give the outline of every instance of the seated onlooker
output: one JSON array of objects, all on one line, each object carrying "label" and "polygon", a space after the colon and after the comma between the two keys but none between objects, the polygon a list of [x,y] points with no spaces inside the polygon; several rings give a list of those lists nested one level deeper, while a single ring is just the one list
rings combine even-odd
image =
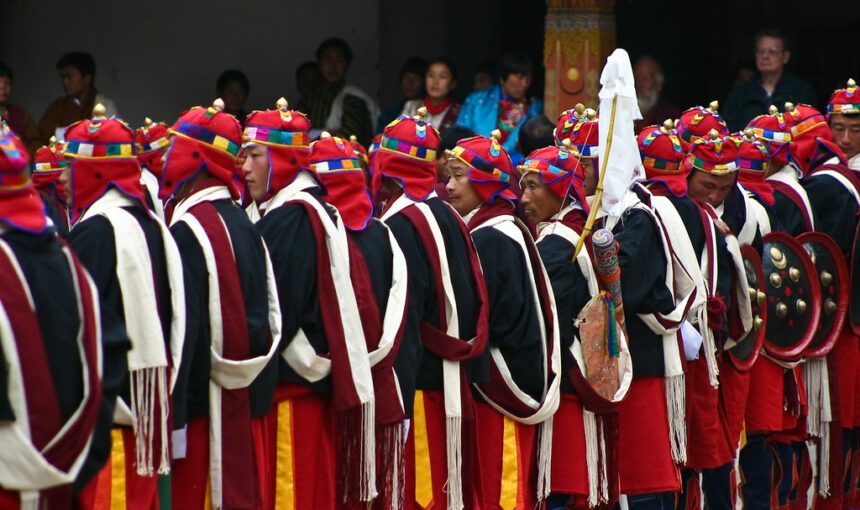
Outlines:
[{"label": "seated onlooker", "polygon": [[6,122],[9,127],[24,143],[32,156],[41,145],[39,138],[39,132],[30,114],[25,109],[18,105],[12,104],[10,100],[14,78],[11,68],[0,62],[0,119]]},{"label": "seated onlooker", "polygon": [[47,144],[51,136],[56,136],[59,141],[64,141],[65,128],[74,123],[92,117],[92,111],[95,104],[100,103],[105,107],[105,113],[107,117],[118,115],[115,105],[111,100],[98,92],[95,86],[95,74],[96,68],[94,59],[90,54],[82,52],[72,52],[61,56],[56,65],[64,91],[65,96],[57,99],[51,103],[41,118],[39,124],[40,144]]},{"label": "seated onlooker", "polygon": [[815,105],[818,101],[813,86],[785,69],[791,56],[787,38],[782,32],[774,29],[765,29],[755,35],[755,62],[758,73],[756,77],[737,86],[731,91],[721,112],[732,132],[743,129],[752,118],[768,113],[769,105],[775,105],[780,108],[787,102]]},{"label": "seated onlooker", "polygon": [[519,151],[523,154],[527,155],[539,149],[555,145],[555,141],[553,132],[556,126],[553,122],[543,115],[538,115],[527,120],[520,129],[520,135],[518,143]]},{"label": "seated onlooker", "polygon": [[486,59],[479,64],[475,71],[473,79],[473,91],[483,90],[491,86],[495,83],[495,70],[497,66],[495,62],[491,59]]},{"label": "seated onlooker", "polygon": [[675,119],[680,116],[681,110],[661,95],[665,78],[660,65],[653,57],[647,55],[638,59],[634,68],[634,79],[638,105],[643,118],[634,122],[634,130],[637,134],[644,127],[661,123],[666,119]]},{"label": "seated onlooker", "polygon": [[248,115],[245,106],[250,90],[249,82],[246,76],[241,70],[230,69],[222,72],[219,76],[216,83],[216,95],[222,99],[225,106],[223,111],[235,117],[244,126],[245,117]]},{"label": "seated onlooker", "polygon": [[403,65],[400,72],[400,82],[402,98],[395,104],[382,111],[377,121],[376,132],[382,132],[386,125],[398,117],[404,108],[404,104],[412,100],[419,99],[423,97],[425,93],[424,87],[425,81],[425,77],[428,67],[427,61],[422,58],[415,57],[411,57]]},{"label": "seated onlooker", "polygon": [[299,103],[311,94],[322,85],[322,76],[317,62],[313,61],[306,61],[297,68],[295,73],[296,85],[297,91],[299,95]]},{"label": "seated onlooker", "polygon": [[543,107],[542,102],[535,98],[527,98],[526,95],[531,84],[533,68],[531,58],[525,52],[510,52],[503,55],[499,68],[499,83],[486,89],[474,92],[467,97],[456,123],[471,129],[481,136],[489,137],[492,131],[498,128],[501,132],[501,142],[515,165],[522,160],[522,154],[516,150],[520,127],[527,119],[542,113]]},{"label": "seated onlooker", "polygon": [[354,135],[362,145],[368,145],[373,135],[374,122],[379,116],[379,107],[373,99],[358,87],[346,83],[346,75],[353,57],[351,49],[345,41],[339,38],[329,38],[321,43],[317,50],[316,55],[323,81],[322,85],[302,102],[299,109],[308,115],[314,128],[312,138],[322,130],[348,139],[350,135]]},{"label": "seated onlooker", "polygon": [[427,114],[423,119],[441,132],[453,124],[459,115],[461,104],[455,102],[452,97],[453,90],[456,86],[457,74],[454,64],[446,58],[436,58],[428,65],[424,85],[427,94],[424,98],[407,101],[402,110],[403,115],[414,116],[419,108],[423,106],[427,109]]}]

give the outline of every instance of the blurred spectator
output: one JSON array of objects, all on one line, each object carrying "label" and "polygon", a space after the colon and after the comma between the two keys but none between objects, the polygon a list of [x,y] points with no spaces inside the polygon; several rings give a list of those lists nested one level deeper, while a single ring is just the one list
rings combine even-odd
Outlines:
[{"label": "blurred spectator", "polygon": [[315,129],[311,136],[316,135],[323,129],[335,135],[347,137],[354,135],[362,145],[368,146],[373,134],[374,122],[379,116],[379,108],[373,99],[358,87],[346,83],[346,75],[353,58],[352,50],[345,41],[339,38],[329,38],[321,43],[316,52],[316,56],[322,78],[322,84],[301,103],[301,110],[308,115]]},{"label": "blurred spectator", "polygon": [[513,164],[518,164],[523,157],[517,149],[517,142],[521,125],[529,118],[541,114],[543,109],[542,102],[535,98],[527,98],[526,95],[531,84],[533,68],[531,58],[524,52],[510,52],[503,55],[499,68],[499,83],[490,87],[470,94],[463,105],[457,122],[483,136],[489,136],[494,129],[501,130],[501,142],[511,158]]},{"label": "blurred spectator", "polygon": [[64,91],[65,96],[57,99],[49,105],[39,122],[40,144],[47,144],[51,136],[56,136],[59,141],[63,141],[65,128],[78,121],[91,118],[93,108],[98,102],[104,106],[108,117],[118,115],[115,105],[111,100],[98,92],[95,86],[95,79],[96,67],[94,59],[90,54],[82,52],[73,52],[62,55],[56,65]]},{"label": "blurred spectator", "polygon": [[248,113],[245,109],[245,105],[250,91],[250,87],[249,82],[245,74],[241,71],[233,69],[229,69],[222,72],[219,76],[216,83],[216,95],[223,100],[225,105],[224,112],[233,115],[244,126],[245,118]]},{"label": "blurred spectator", "polygon": [[638,103],[643,119],[635,122],[634,129],[637,134],[644,127],[651,125],[660,124],[667,119],[674,119],[679,117],[681,113],[679,108],[661,96],[663,86],[665,78],[660,65],[653,57],[647,55],[638,59],[634,68],[634,77]]},{"label": "blurred spectator", "polygon": [[32,156],[40,148],[39,133],[37,128],[31,116],[25,109],[18,105],[12,104],[10,101],[14,79],[12,69],[0,62],[0,117],[25,144]]},{"label": "blurred spectator", "polygon": [[734,73],[733,73],[735,77],[733,86],[737,86],[750,80],[756,76],[755,65],[752,60],[746,60],[738,64]]},{"label": "blurred spectator", "polygon": [[296,85],[297,91],[299,95],[299,103],[305,98],[322,85],[323,80],[317,62],[313,61],[306,61],[297,68],[295,73]]},{"label": "blurred spectator", "polygon": [[785,69],[790,59],[791,54],[787,39],[780,31],[773,29],[765,29],[755,35],[755,60],[758,74],[755,78],[735,87],[730,93],[725,105],[721,112],[730,130],[737,131],[744,128],[748,122],[757,115],[766,114],[770,105],[775,105],[781,109],[785,102],[801,103],[815,105],[817,101],[815,91],[811,85]]},{"label": "blurred spectator", "polygon": [[521,127],[519,141],[519,150],[525,157],[536,150],[554,145],[555,143],[553,132],[556,126],[545,115],[538,115],[527,120]]},{"label": "blurred spectator", "polygon": [[441,132],[453,124],[460,112],[461,105],[453,101],[452,94],[456,86],[457,74],[456,68],[452,62],[445,58],[436,58],[430,62],[425,76],[424,85],[426,92],[426,97],[419,99],[414,99],[406,102],[403,109],[402,114],[411,116],[415,115],[419,107],[424,106],[429,114],[424,119]]},{"label": "blurred spectator", "polygon": [[400,81],[402,98],[395,104],[387,108],[382,112],[377,120],[377,132],[382,132],[387,124],[399,116],[404,109],[404,104],[412,100],[420,100],[424,95],[425,77],[428,67],[427,61],[421,58],[415,57],[411,57],[403,65],[400,72]]},{"label": "blurred spectator", "polygon": [[448,202],[448,193],[446,188],[446,184],[448,179],[447,163],[448,159],[446,152],[454,149],[461,140],[474,136],[476,134],[465,127],[455,124],[440,132],[440,146],[437,152],[437,162],[436,160],[437,176],[436,193],[444,201]]},{"label": "blurred spectator", "polygon": [[473,90],[476,91],[483,90],[491,86],[495,83],[495,77],[496,63],[491,59],[486,59],[479,64],[474,74],[473,83]]}]

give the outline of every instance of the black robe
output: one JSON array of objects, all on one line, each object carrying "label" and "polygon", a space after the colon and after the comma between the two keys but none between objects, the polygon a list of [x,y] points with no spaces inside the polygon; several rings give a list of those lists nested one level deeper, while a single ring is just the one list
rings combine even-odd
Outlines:
[{"label": "black robe", "polygon": [[[552,285],[560,333],[562,372],[566,374],[577,365],[571,350],[573,343],[578,340],[578,331],[574,324],[581,310],[587,305],[591,298],[587,280],[583,274],[578,263],[572,260],[576,246],[560,235],[547,235],[536,245]],[[569,211],[561,221],[580,234],[585,220],[585,214],[581,211]],[[567,376],[561,378],[561,392],[571,394],[576,393]]]},{"label": "black robe", "polygon": [[[77,224],[69,234],[69,243],[91,275],[99,290],[104,345],[121,340],[124,346],[129,346],[125,328],[125,317],[119,283],[116,273],[117,255],[115,249],[115,233],[109,221],[102,216],[97,215]],[[172,319],[170,292],[167,276],[165,252],[160,229],[142,209],[136,206],[123,208],[133,216],[143,230],[148,245],[161,321],[165,346],[169,347],[170,326]],[[127,367],[127,361],[123,355],[120,363],[105,365],[105,388],[111,387],[111,392],[116,392],[127,404],[130,400],[129,393],[130,388]],[[92,476],[104,463],[110,455],[109,425],[105,430],[96,430],[105,438],[95,443],[79,481],[86,475]],[[104,405],[104,412],[113,415],[114,399]],[[97,459],[98,463],[94,471],[89,471],[90,459]],[[181,392],[173,391],[181,400]],[[109,393],[105,389],[105,399]]]},{"label": "black robe", "polygon": [[[666,287],[666,260],[659,226],[648,212],[637,209],[629,209],[624,212],[612,231],[619,245],[618,260],[621,272],[621,282],[628,342],[632,360],[634,377],[655,376],[665,376],[665,369],[663,355],[662,336],[654,333],[636,314],[661,313],[670,313],[675,305],[671,290]],[[644,193],[637,191],[641,199],[648,200]]]},{"label": "black robe", "polygon": [[[424,320],[433,326],[445,329],[439,322],[439,307],[445,304],[437,302],[436,286],[429,259],[419,234],[407,217],[397,213],[386,221],[403,252],[407,263],[409,278],[409,300],[404,338],[395,363],[407,416],[412,417],[413,397],[416,389],[441,391],[444,387],[442,379],[442,359],[422,346],[419,324]],[[441,199],[434,197],[425,201],[439,225],[445,244],[457,306],[460,338],[472,338],[476,335],[479,310],[478,285],[473,276],[469,262],[469,251],[472,245],[463,235],[458,224],[461,220]],[[472,382],[486,381],[489,376],[488,360],[483,356],[467,363],[467,370]]]},{"label": "black robe", "polygon": [[[540,333],[541,310],[535,306],[533,290],[529,272],[537,283],[542,276],[525,257],[519,244],[503,233],[490,226],[471,232],[480,259],[486,283],[489,301],[489,326],[488,347],[497,347],[510,370],[513,379],[520,388],[537,401],[542,401],[545,378],[543,367],[543,340]],[[547,330],[547,338],[551,337],[551,332]]]},{"label": "black robe", "polygon": [[[201,246],[186,223],[179,221],[169,228],[182,255],[186,298],[186,334],[182,365],[174,394],[181,389],[187,394],[187,401],[181,403],[174,399],[174,429],[181,428],[188,419],[209,416],[209,386],[211,362],[208,271]],[[262,356],[268,352],[270,330],[269,326],[267,284],[264,246],[262,240],[244,211],[229,199],[222,199],[211,202],[229,232],[244,301],[248,333],[250,357]],[[273,399],[276,376],[276,364],[270,363],[250,385],[249,390],[252,417],[260,417],[268,413]]]},{"label": "black robe", "polygon": [[837,243],[844,254],[850,254],[851,252],[858,223],[858,205],[854,195],[839,182],[832,177],[826,175],[812,174],[804,179],[801,183],[807,193],[815,218],[815,229],[829,235]]},{"label": "black robe", "polygon": [[[283,205],[269,211],[256,223],[256,227],[268,247],[277,284],[282,320],[280,351],[286,348],[301,327],[316,353],[329,353],[321,309],[317,277],[317,240],[307,208],[299,203]],[[282,357],[278,356],[277,366],[278,380],[304,386],[322,393],[331,394],[331,376],[326,377],[314,383],[309,382],[293,370]],[[318,187],[303,190],[325,206]]]}]

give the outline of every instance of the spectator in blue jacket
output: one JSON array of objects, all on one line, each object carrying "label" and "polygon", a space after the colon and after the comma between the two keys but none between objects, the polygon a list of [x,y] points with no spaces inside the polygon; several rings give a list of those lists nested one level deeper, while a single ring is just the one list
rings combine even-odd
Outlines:
[{"label": "spectator in blue jacket", "polygon": [[517,150],[517,142],[522,124],[529,118],[542,114],[543,106],[539,99],[526,97],[532,78],[533,69],[531,60],[525,52],[510,52],[503,55],[499,67],[499,84],[471,93],[464,103],[456,123],[470,129],[480,135],[488,137],[494,129],[499,129],[502,134],[501,142],[515,164],[520,162],[524,156]]}]

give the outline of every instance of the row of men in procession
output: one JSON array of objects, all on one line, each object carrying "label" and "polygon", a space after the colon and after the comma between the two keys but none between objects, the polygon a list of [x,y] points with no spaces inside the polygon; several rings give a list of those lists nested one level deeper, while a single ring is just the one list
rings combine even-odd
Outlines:
[{"label": "row of men in procession", "polygon": [[[436,194],[440,136],[421,112],[392,121],[370,149],[325,132],[312,143],[310,121],[281,98],[271,110],[252,112],[243,129],[218,101],[188,110],[171,126],[151,122],[136,131],[96,106],[93,118],[68,127],[64,142],[40,149],[31,166],[22,142],[4,126],[0,132],[0,355],[0,508],[366,508],[717,508],[786,509],[845,507],[859,503],[855,429],[860,426],[857,261],[860,154],[844,154],[831,131],[860,128],[860,95],[853,80],[832,95],[826,114],[806,105],[786,104],[752,120],[742,133],[729,133],[715,102],[637,133],[639,175],[613,206],[620,214],[597,214],[606,170],[597,112],[581,105],[558,116],[554,145],[534,152],[515,168],[496,135],[465,138],[445,153],[447,203]],[[613,129],[632,134],[632,120]]]}]

